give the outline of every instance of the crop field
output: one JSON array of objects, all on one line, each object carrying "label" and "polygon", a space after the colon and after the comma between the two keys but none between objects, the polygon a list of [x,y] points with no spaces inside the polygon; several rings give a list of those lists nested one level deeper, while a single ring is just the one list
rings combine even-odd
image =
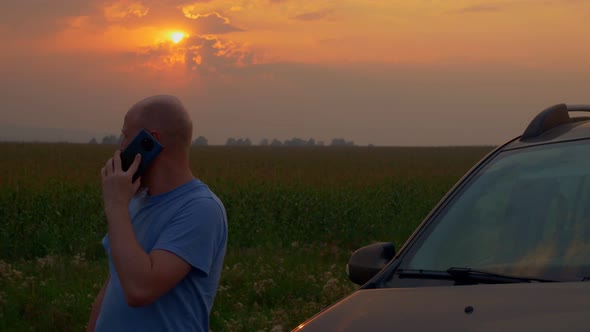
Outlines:
[{"label": "crop field", "polygon": [[[211,316],[211,331],[289,331],[307,318],[356,289],[346,276],[345,266],[351,253],[360,247],[379,241],[393,241],[398,249],[433,207],[467,170],[493,147],[393,148],[378,147],[311,148],[283,147],[213,147],[193,147],[191,154],[191,166],[195,175],[209,186],[223,201],[228,214],[229,238],[224,270]],[[85,328],[93,300],[107,277],[107,258],[100,242],[106,231],[100,186],[100,169],[117,147],[106,145],[1,143],[0,148],[0,331],[80,331]]]}]

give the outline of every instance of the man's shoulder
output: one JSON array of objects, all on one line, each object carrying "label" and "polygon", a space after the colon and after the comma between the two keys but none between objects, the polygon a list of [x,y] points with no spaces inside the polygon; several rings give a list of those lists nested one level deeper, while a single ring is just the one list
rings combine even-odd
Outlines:
[{"label": "man's shoulder", "polygon": [[179,209],[179,212],[188,210],[197,214],[218,214],[225,219],[225,208],[221,200],[214,192],[210,190],[208,186],[199,181],[198,185],[194,186],[193,190],[188,191],[182,198],[182,204]]},{"label": "man's shoulder", "polygon": [[212,191],[208,185],[203,182],[199,180],[195,180],[192,187],[187,196],[188,199],[194,203],[201,203],[206,205],[209,204],[213,204],[217,206],[223,210],[224,209],[223,204],[220,198]]},{"label": "man's shoulder", "polygon": [[220,199],[216,196],[214,192],[204,183],[196,179],[190,189],[185,192],[183,196],[183,200],[190,205],[201,205],[205,206],[212,205],[223,206]]},{"label": "man's shoulder", "polygon": [[185,212],[200,216],[205,216],[212,217],[217,216],[221,219],[226,219],[224,206],[219,199],[215,196],[204,197],[200,196],[201,197],[195,197],[189,200],[188,199],[179,210],[180,213]]},{"label": "man's shoulder", "polygon": [[196,198],[201,197],[205,198],[210,197],[213,193],[207,184],[198,179],[194,179],[186,184],[178,188],[177,188],[183,195]]}]

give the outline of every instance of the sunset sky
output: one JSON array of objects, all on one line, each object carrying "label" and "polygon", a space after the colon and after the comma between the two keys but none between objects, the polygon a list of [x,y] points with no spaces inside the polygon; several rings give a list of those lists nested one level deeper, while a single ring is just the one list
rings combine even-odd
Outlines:
[{"label": "sunset sky", "polygon": [[157,1],[5,0],[0,5],[0,75],[0,139],[28,139],[36,127],[45,140],[61,140],[45,129],[59,129],[75,133],[68,140],[88,141],[92,135],[119,134],[125,112],[135,101],[151,95],[164,93],[177,95],[191,112],[195,125],[194,136],[204,135],[213,144],[223,144],[228,137],[250,138],[255,144],[263,138],[284,140],[295,137],[327,141],[340,137],[362,145],[452,145],[499,144],[521,133],[537,112],[556,103],[590,103],[590,0],[522,0],[518,1],[442,0],[247,0]]}]

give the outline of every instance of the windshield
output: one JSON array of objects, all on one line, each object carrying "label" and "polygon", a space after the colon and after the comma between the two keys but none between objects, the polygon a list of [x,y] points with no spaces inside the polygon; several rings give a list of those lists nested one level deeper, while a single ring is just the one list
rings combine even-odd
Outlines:
[{"label": "windshield", "polygon": [[583,277],[590,276],[590,141],[577,141],[504,152],[487,165],[453,200],[418,241],[402,264],[404,269],[446,270],[451,267],[464,267],[512,275],[564,280],[574,279],[579,280]]}]

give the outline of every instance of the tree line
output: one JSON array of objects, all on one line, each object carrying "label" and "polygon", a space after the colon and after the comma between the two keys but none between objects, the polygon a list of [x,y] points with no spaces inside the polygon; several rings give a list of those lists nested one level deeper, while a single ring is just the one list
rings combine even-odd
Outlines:
[{"label": "tree line", "polygon": [[[313,138],[305,139],[295,137],[291,139],[287,139],[283,141],[276,139],[270,140],[266,138],[261,139],[256,145],[248,138],[238,138],[230,137],[225,141],[225,146],[300,146],[326,146],[325,141],[317,141]],[[355,146],[354,142],[340,138],[334,138],[327,146]],[[200,136],[193,141],[193,145],[202,146],[208,145],[208,141],[204,136]]]},{"label": "tree line", "polygon": [[[261,139],[258,144],[254,144],[249,138],[235,138],[231,137],[226,140],[225,146],[302,146],[326,146],[325,141],[317,141],[313,138],[306,139],[297,138],[287,139],[283,141],[276,139],[277,138],[270,140],[266,138]],[[327,146],[355,146],[354,142],[346,140],[342,138],[334,138]],[[101,144],[119,144],[121,137],[117,137],[114,135],[107,135],[102,138]],[[197,146],[208,146],[209,144],[208,139],[203,136],[199,136],[193,141],[192,145]],[[89,144],[98,144],[98,141],[93,137],[89,142]]]}]

